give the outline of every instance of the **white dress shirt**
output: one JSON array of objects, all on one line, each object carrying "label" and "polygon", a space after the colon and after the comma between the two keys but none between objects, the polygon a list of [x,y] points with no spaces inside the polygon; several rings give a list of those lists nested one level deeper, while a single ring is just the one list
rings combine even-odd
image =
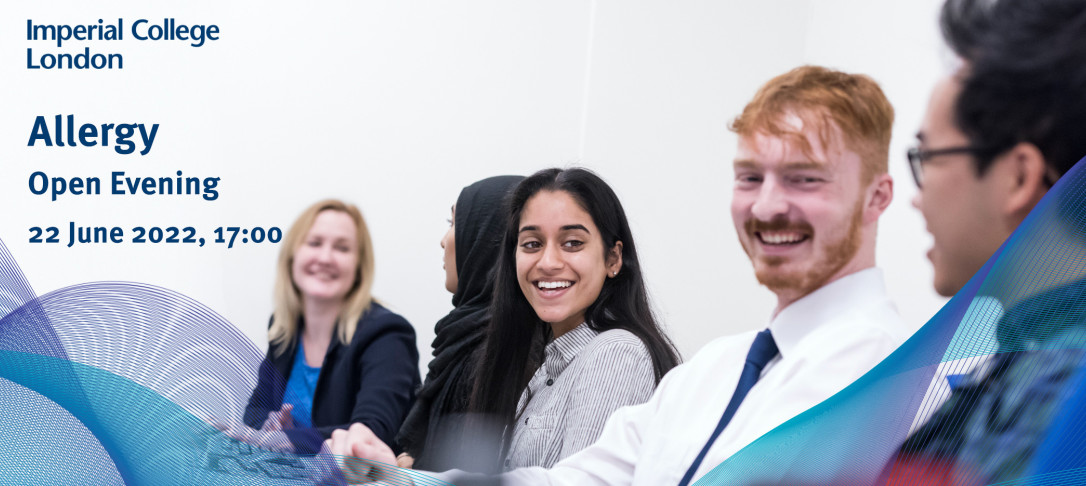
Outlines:
[{"label": "white dress shirt", "polygon": [[[909,333],[886,293],[881,270],[871,268],[840,278],[782,309],[768,324],[781,353],[770,363],[708,453],[694,476],[695,481],[736,452],[785,421],[832,396],[879,363],[907,338]],[[648,403],[621,408],[609,418],[599,441],[550,468],[523,468],[502,475],[506,485],[637,485],[652,486],[677,484],[715,428],[736,387],[749,348],[758,331],[720,338],[709,343],[690,361],[668,372]],[[447,480],[456,478],[455,474],[442,474]]]},{"label": "white dress shirt", "polygon": [[975,376],[980,377],[987,376],[998,350],[996,331],[997,324],[1005,313],[1002,303],[996,297],[979,295],[974,298],[962,319],[959,333],[955,335],[954,340],[947,348],[947,354],[937,367],[934,375],[921,404],[917,409],[917,414],[909,431],[909,435],[928,422],[931,417],[949,398],[953,390],[950,380],[955,375],[962,377]]}]

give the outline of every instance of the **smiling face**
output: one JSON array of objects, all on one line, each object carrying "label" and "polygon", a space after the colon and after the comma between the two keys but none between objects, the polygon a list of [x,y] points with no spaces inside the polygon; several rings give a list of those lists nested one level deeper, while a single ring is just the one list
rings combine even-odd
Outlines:
[{"label": "smiling face", "polygon": [[[978,176],[972,154],[949,154],[933,157],[923,162],[923,186],[913,200],[913,206],[921,211],[934,243],[928,254],[934,268],[934,288],[942,296],[954,296],[983,265],[1009,234],[998,210],[1001,206],[998,187],[999,180],[988,172],[984,177]],[[917,138],[922,151],[971,146],[970,140],[954,123],[954,108],[957,97],[962,88],[959,80],[952,76],[940,81],[934,89]]]},{"label": "smiling face", "polygon": [[516,260],[518,282],[525,297],[540,319],[553,325],[556,336],[584,322],[586,310],[598,297],[606,279],[621,269],[621,241],[605,251],[603,239],[591,217],[568,192],[560,191],[554,192],[543,190],[527,200],[521,213],[518,229]]},{"label": "smiling face", "polygon": [[[814,129],[799,130],[810,144],[809,155],[790,141],[757,133],[740,137],[734,168],[735,184],[731,210],[740,242],[751,260],[758,280],[779,296],[779,309],[833,280],[869,266],[863,258],[855,258],[866,243],[863,231],[864,191],[861,187],[861,156],[844,147],[837,129],[826,148]],[[802,128],[802,120],[791,116],[794,127]]]},{"label": "smiling face", "polygon": [[354,286],[359,266],[359,261],[356,225],[350,216],[343,212],[334,210],[325,210],[318,214],[300,246],[295,250],[291,265],[291,274],[294,285],[300,292],[303,302],[328,302],[341,303]]},{"label": "smiling face", "polygon": [[444,250],[443,263],[443,267],[446,275],[445,288],[450,292],[455,294],[458,289],[458,273],[456,263],[455,234],[455,206],[451,210],[452,214],[449,220],[449,227],[441,242],[441,246]]}]

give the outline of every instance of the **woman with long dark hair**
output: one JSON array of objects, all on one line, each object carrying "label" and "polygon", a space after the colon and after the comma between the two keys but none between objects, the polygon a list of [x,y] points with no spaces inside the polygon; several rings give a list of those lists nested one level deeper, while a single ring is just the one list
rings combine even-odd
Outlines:
[{"label": "woman with long dark hair", "polygon": [[[662,376],[679,363],[676,351],[659,327],[650,308],[633,237],[623,209],[614,192],[602,179],[584,168],[542,170],[520,182],[509,197],[494,278],[494,290],[481,358],[474,369],[474,383],[469,410],[473,416],[464,434],[479,438],[481,430],[498,430],[501,437],[493,451],[485,442],[463,440],[471,449],[437,470],[451,466],[481,472],[532,466],[548,467],[595,442],[609,416],[618,408],[648,401]],[[391,449],[363,424],[353,424],[349,430],[336,430],[327,445],[330,453],[349,457],[366,449],[368,458],[389,464],[395,460]],[[372,471],[364,463],[344,463],[344,473],[363,481]]]},{"label": "woman with long dark hair", "polygon": [[449,229],[441,242],[445,255],[446,289],[453,293],[453,310],[436,323],[433,345],[433,357],[428,366],[428,372],[417,398],[396,438],[404,453],[396,460],[400,466],[434,470],[450,469],[460,465],[448,463],[444,448],[461,437],[463,417],[467,410],[475,376],[474,369],[484,339],[493,289],[493,272],[505,226],[505,216],[502,203],[523,176],[497,176],[475,182],[462,190],[452,210]]},{"label": "woman with long dark hair", "polygon": [[615,193],[601,178],[586,169],[545,169],[523,180],[512,193],[495,276],[495,289],[485,347],[471,401],[471,411],[494,418],[504,432],[499,453],[504,469],[529,466],[549,466],[596,441],[608,416],[619,407],[646,402],[662,376],[679,362],[676,351],[658,325],[651,310],[632,234],[624,211]]}]

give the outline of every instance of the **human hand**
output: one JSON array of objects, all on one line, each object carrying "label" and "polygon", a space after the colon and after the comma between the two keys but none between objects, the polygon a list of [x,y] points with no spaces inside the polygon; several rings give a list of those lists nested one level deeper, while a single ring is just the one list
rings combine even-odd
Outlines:
[{"label": "human hand", "polygon": [[258,430],[239,422],[231,422],[213,418],[208,420],[210,424],[230,438],[264,449],[285,452],[294,452],[294,446],[284,432],[280,431],[272,431]]},{"label": "human hand", "polygon": [[334,431],[330,439],[325,441],[324,448],[325,452],[335,455],[344,476],[350,483],[368,483],[383,477],[394,477],[399,475],[394,471],[397,460],[391,449],[376,436],[369,428],[362,424],[354,423],[348,430],[338,429]]},{"label": "human hand", "polygon": [[263,424],[260,431],[276,431],[294,428],[293,418],[291,414],[294,405],[288,403],[284,403],[280,410],[268,412],[268,417]]},{"label": "human hand", "polygon": [[410,455],[405,452],[396,457],[396,465],[401,468],[408,469],[412,468],[414,462],[414,458]]}]

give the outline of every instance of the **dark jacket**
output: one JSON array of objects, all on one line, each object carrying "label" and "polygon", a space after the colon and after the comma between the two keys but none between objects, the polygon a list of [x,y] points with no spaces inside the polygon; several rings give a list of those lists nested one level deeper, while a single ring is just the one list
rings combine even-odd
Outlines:
[{"label": "dark jacket", "polygon": [[[298,453],[312,453],[318,451],[322,443],[337,428],[347,429],[352,423],[359,422],[367,426],[384,442],[395,448],[393,440],[414,400],[416,388],[420,385],[417,348],[414,329],[405,319],[374,302],[369,310],[362,315],[349,346],[334,336],[324,359],[314,393],[312,415],[313,428],[284,430]],[[281,345],[271,345],[259,371],[258,382],[244,413],[244,422],[251,427],[260,428],[270,412],[280,408],[297,350],[298,339],[280,355],[275,355]]]}]

